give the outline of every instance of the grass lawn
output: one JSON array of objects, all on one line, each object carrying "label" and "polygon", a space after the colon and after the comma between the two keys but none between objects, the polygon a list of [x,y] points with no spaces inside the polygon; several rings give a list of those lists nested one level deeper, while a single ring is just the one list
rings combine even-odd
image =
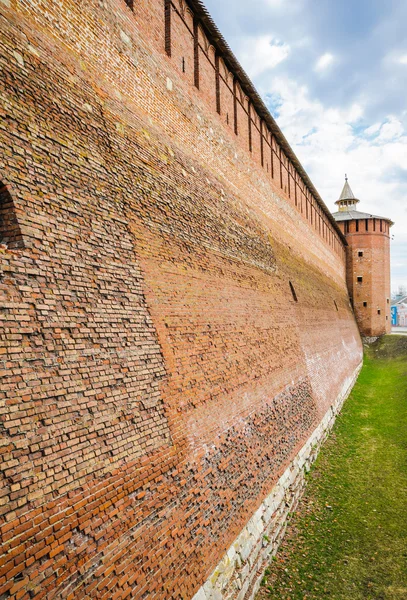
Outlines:
[{"label": "grass lawn", "polygon": [[363,369],[353,390],[336,422],[334,429],[307,478],[307,488],[298,510],[291,518],[286,537],[265,575],[256,600],[308,600],[328,598],[334,600],[407,600],[407,336],[386,336],[367,349]]}]

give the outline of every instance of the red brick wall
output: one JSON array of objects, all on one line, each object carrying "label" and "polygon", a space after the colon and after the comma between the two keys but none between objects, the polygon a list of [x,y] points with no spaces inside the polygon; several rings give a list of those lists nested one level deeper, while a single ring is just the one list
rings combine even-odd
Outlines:
[{"label": "red brick wall", "polygon": [[[0,350],[3,383],[0,395],[3,419],[1,508],[4,563],[0,576],[0,597],[23,598],[190,598],[195,593],[339,393],[343,381],[361,361],[361,346],[358,331],[347,301],[343,249],[325,241],[280,185],[275,152],[274,179],[259,162],[259,143],[249,154],[244,119],[238,117],[239,135],[217,114],[213,75],[201,56],[201,90],[196,89],[189,70],[183,73],[178,60],[184,44],[174,42],[176,60],[165,55],[163,2],[137,2],[133,14],[123,1],[55,2],[40,0],[34,11],[31,2],[11,0],[9,9],[1,3],[1,44],[0,173],[11,194],[25,248],[1,248],[2,324]],[[291,296],[290,280],[296,291],[298,303]]]},{"label": "red brick wall", "polygon": [[[391,332],[390,289],[390,226],[388,221],[384,219],[362,219],[348,222],[348,228],[345,232],[344,222],[340,222],[341,230],[345,233],[348,244],[347,251],[347,281],[350,295],[352,300],[359,328],[363,336],[378,336]],[[363,279],[358,282],[358,277]]]}]

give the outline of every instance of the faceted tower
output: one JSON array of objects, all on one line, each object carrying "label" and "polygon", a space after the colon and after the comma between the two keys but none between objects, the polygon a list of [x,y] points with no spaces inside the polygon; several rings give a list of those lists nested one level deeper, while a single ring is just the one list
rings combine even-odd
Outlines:
[{"label": "faceted tower", "polygon": [[354,195],[345,175],[345,183],[339,199],[336,203],[339,211],[333,214],[348,243],[346,261],[348,290],[360,331],[362,336],[377,336],[387,333],[391,330],[390,301],[390,228],[393,224],[390,219],[358,211],[356,207],[359,201]]}]

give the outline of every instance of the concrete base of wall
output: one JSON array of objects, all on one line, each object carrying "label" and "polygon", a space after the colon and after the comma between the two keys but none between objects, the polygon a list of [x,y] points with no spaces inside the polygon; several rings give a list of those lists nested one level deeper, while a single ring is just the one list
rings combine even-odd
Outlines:
[{"label": "concrete base of wall", "polygon": [[354,385],[362,365],[359,365],[351,377],[346,380],[336,401],[327,412],[318,426],[294,459],[235,541],[206,582],[195,595],[192,600],[251,600],[258,590],[265,569],[278,548],[286,530],[288,514],[294,510],[304,490],[305,484],[305,475],[309,470],[334,423],[336,417]]}]

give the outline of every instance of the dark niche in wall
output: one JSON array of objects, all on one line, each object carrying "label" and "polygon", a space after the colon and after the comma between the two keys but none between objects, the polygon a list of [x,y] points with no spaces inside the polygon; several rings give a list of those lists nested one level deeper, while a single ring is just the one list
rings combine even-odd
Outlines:
[{"label": "dark niche in wall", "polygon": [[295,302],[298,302],[298,299],[296,294],[295,289],[291,281],[289,283],[292,295]]},{"label": "dark niche in wall", "polygon": [[12,197],[7,187],[4,182],[0,181],[0,243],[7,245],[7,247],[12,249],[17,248],[23,248],[24,246],[23,238],[16,214],[14,202]]}]

